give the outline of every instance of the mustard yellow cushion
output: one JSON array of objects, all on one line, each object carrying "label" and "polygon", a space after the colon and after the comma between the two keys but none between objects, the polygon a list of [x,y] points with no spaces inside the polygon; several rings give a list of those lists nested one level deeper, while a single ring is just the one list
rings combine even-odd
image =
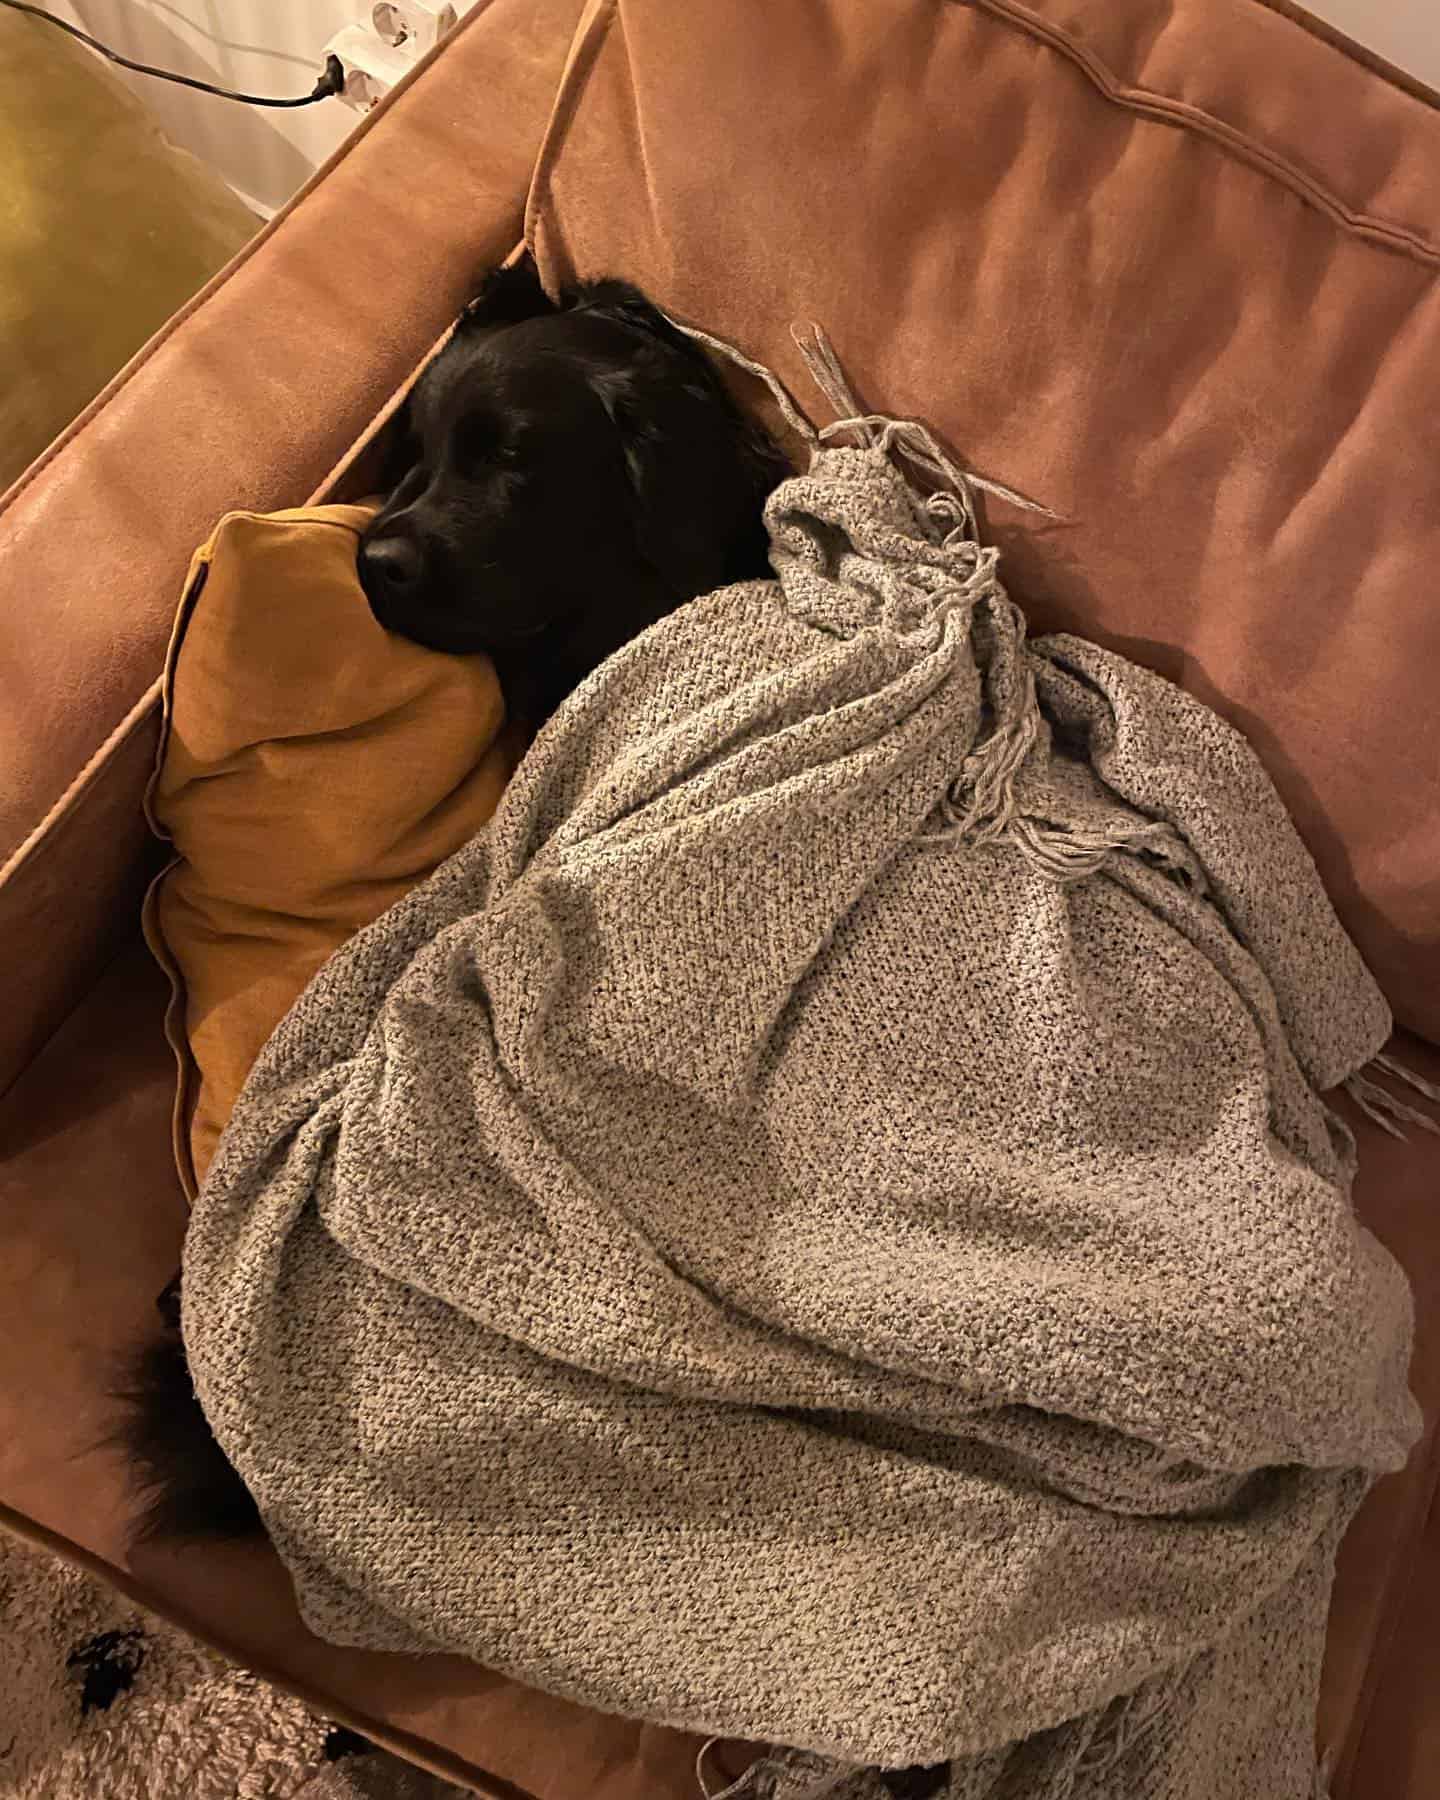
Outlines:
[{"label": "mustard yellow cushion", "polygon": [[370,508],[334,504],[270,515],[230,514],[194,559],[167,660],[164,734],[148,804],[153,826],[174,845],[174,860],[153,886],[146,907],[146,934],[175,988],[167,1029],[179,1063],[174,1142],[182,1181],[192,1196],[255,1056],[292,1002],[333,950],[430,873],[489,819],[522,747],[504,727],[503,698],[488,658],[442,656],[387,634],[374,622],[357,581],[354,552]]}]

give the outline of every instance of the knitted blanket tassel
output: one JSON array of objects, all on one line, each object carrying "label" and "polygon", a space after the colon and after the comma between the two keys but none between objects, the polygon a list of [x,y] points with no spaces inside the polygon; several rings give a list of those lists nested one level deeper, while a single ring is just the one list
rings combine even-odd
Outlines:
[{"label": "knitted blanket tassel", "polygon": [[[1052,519],[1053,511],[1004,485],[960,468],[924,423],[864,412],[822,327],[792,325],[791,335],[818,390],[838,417],[817,430],[773,372],[720,338],[672,320],[675,327],[764,382],[791,428],[815,451],[845,433],[909,466],[911,486],[930,484],[931,492],[915,496],[942,549],[958,556],[964,569],[952,588],[933,596],[936,612],[954,600],[971,604],[990,637],[986,693],[988,725],[946,796],[944,825],[931,841],[964,839],[980,845],[1006,838],[1035,866],[1056,882],[1078,881],[1096,872],[1116,849],[1143,851],[1203,893],[1204,874],[1174,832],[1163,822],[1115,823],[1088,831],[1026,814],[1017,797],[1017,783],[1046,730],[1026,649],[1026,620],[995,580],[996,551],[980,544],[976,493],[981,492]],[[1361,1111],[1389,1134],[1402,1139],[1406,1123],[1440,1135],[1440,1122],[1361,1070],[1344,1084]],[[1388,1054],[1369,1064],[1440,1108],[1440,1089]]]},{"label": "knitted blanket tassel", "polygon": [[926,593],[931,622],[960,607],[969,611],[973,628],[984,635],[985,722],[975,745],[945,797],[942,826],[929,835],[935,845],[962,840],[978,845],[1004,840],[1055,883],[1077,882],[1097,872],[1117,849],[1145,853],[1203,894],[1204,874],[1177,834],[1165,822],[1116,818],[1086,828],[1026,812],[1017,792],[1033,755],[1047,747],[1048,729],[1039,705],[1024,613],[1006,594],[998,579],[998,551],[981,543],[976,495],[982,492],[1021,509],[1054,519],[1054,511],[1003,484],[960,467],[921,421],[865,411],[851,389],[827,335],[819,324],[791,325],[791,335],[814,383],[838,417],[817,429],[773,371],[713,335],[671,319],[677,329],[759,379],[767,387],[788,424],[809,445],[812,458],[835,439],[849,434],[864,448],[881,450],[902,470],[933,544],[954,561],[954,581]]}]

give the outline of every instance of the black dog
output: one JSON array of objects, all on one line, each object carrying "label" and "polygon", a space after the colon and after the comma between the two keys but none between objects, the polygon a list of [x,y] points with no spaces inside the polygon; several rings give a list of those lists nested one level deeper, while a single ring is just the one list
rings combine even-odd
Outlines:
[{"label": "black dog", "polygon": [[389,471],[390,497],[361,540],[358,574],[373,611],[385,627],[436,650],[491,653],[512,711],[537,727],[572,688],[618,648],[681,603],[733,581],[769,574],[762,502],[787,471],[772,442],[738,410],[708,358],[635,289],[617,280],[581,285],[548,300],[530,262],[494,273],[417,384],[402,413]]},{"label": "black dog", "polygon": [[[491,653],[511,710],[533,729],[607,656],[681,603],[727,583],[769,573],[762,502],[788,470],[772,442],[738,410],[704,353],[629,285],[605,280],[547,299],[531,263],[494,273],[415,387],[399,417],[387,474],[388,499],[363,536],[357,569],[372,610],[386,628],[440,651]],[[159,1298],[164,1332],[142,1352],[126,1388],[123,1444],[148,1500],[135,1539],[248,1537],[262,1530],[255,1502],[214,1439],[191,1383],[180,1332],[178,1281]]]}]

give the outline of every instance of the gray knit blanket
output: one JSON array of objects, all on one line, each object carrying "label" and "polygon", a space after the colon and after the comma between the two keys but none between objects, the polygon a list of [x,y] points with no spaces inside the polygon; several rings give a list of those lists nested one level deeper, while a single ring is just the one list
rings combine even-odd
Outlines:
[{"label": "gray knit blanket", "polygon": [[254,1491],[313,1628],[343,1644],[456,1652],[593,1707],[804,1751],[762,1759],[738,1792],[884,1794],[874,1770],[949,1764],[909,1789],[969,1800],[1302,1800],[1315,1784],[1314,1703],[1334,1546],[1371,1478],[1402,1465],[1418,1424],[1405,1381],[1412,1317],[1404,1276],[1351,1211],[1353,1140],[1320,1099],[1380,1049],[1391,1022],[1269,780],[1235,731],[1164,680],[1073,636],[1029,643],[959,481],[925,497],[897,466],[904,434],[867,428],[863,447],[824,449],[770,503],[775,581],[728,588],[686,606],[607,662],[551,720],[487,832],[335,957],[287,1017],[252,1075],[199,1200],[185,1252],[185,1336],[198,1390],[221,1443]]}]

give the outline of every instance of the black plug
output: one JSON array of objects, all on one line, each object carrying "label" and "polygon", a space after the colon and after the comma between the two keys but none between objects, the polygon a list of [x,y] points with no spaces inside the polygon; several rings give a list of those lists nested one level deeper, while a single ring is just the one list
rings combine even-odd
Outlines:
[{"label": "black plug", "polygon": [[310,98],[317,101],[325,98],[342,94],[345,83],[344,66],[340,58],[332,53],[326,56],[325,71],[318,80]]}]

